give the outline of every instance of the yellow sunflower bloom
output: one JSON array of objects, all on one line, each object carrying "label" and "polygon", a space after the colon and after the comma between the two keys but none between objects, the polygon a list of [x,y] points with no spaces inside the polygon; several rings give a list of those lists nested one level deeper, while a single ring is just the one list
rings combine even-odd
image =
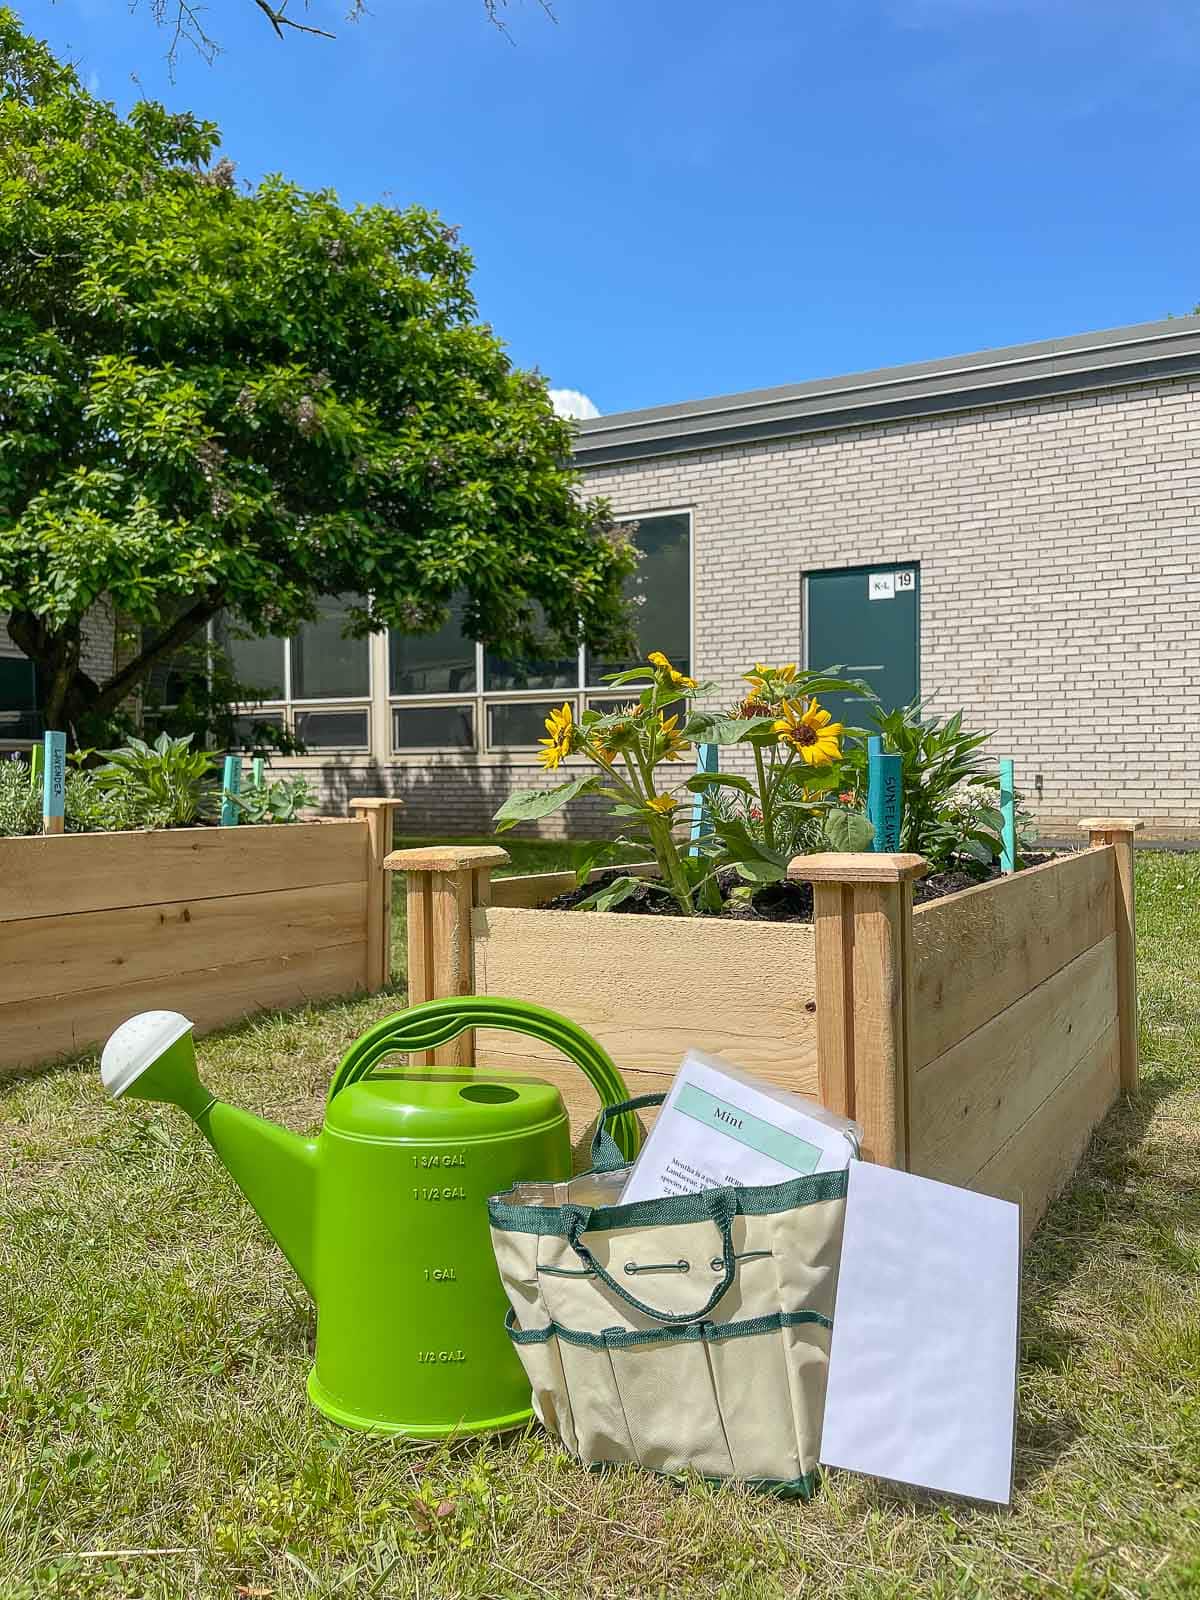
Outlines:
[{"label": "yellow sunflower bloom", "polygon": [[678,714],[674,715],[668,719],[660,712],[659,747],[657,758],[668,761],[679,761],[683,754],[691,748],[690,743],[682,737],[677,728]]},{"label": "yellow sunflower bloom", "polygon": [[779,734],[782,740],[798,752],[804,762],[814,766],[827,765],[841,757],[840,737],[844,730],[843,724],[833,722],[830,714],[813,698],[802,712],[795,701],[785,701],[781,707],[782,715],[773,725],[773,731]]},{"label": "yellow sunflower bloom", "polygon": [[576,731],[570,704],[565,702],[560,709],[551,711],[544,723],[549,737],[538,741],[544,747],[539,753],[538,758],[544,770],[556,769],[563,759],[571,753],[574,745]]},{"label": "yellow sunflower bloom", "polygon": [[666,674],[672,687],[683,689],[693,689],[697,687],[697,681],[677,671],[662,651],[653,651],[648,654],[647,659],[657,670]]},{"label": "yellow sunflower bloom", "polygon": [[654,811],[665,816],[671,815],[678,807],[678,802],[671,796],[667,794],[660,794],[647,800],[646,805]]},{"label": "yellow sunflower bloom", "polygon": [[779,686],[788,684],[794,681],[797,675],[797,663],[785,663],[775,668],[763,663],[756,663],[752,671],[743,675],[744,681],[749,682],[758,694],[774,685]]}]

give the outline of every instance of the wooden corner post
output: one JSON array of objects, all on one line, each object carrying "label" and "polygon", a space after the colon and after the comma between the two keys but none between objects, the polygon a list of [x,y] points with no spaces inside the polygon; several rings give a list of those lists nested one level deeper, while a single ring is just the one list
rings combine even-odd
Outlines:
[{"label": "wooden corner post", "polygon": [[365,820],[368,829],[367,856],[367,931],[366,986],[369,992],[383,987],[391,981],[391,879],[383,866],[392,849],[393,813],[404,803],[397,798],[359,798],[351,800],[350,809],[356,820]]},{"label": "wooden corner post", "polygon": [[1091,846],[1114,846],[1114,898],[1117,965],[1120,1082],[1123,1093],[1133,1093],[1139,1085],[1139,1061],[1136,968],[1136,936],[1134,870],[1134,840],[1143,823],[1131,818],[1087,818],[1080,821],[1079,827],[1087,832]]},{"label": "wooden corner post", "polygon": [[864,1128],[863,1154],[874,1162],[902,1169],[908,1168],[912,985],[912,883],[928,871],[928,862],[913,854],[833,853],[797,857],[788,868],[789,879],[813,883],[816,944],[817,1037],[819,1098],[829,1109],[853,1118]]},{"label": "wooden corner post", "polygon": [[[485,846],[442,846],[395,851],[383,863],[388,870],[407,873],[408,988],[410,1005],[475,992],[472,911],[490,903],[491,868],[508,863],[509,857],[502,848]],[[469,1030],[456,1039],[413,1057],[417,1064],[474,1067],[474,1032]]]}]

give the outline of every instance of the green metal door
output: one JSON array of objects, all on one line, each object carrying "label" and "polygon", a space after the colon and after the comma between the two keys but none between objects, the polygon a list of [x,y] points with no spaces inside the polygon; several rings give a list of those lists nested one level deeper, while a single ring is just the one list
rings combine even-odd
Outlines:
[{"label": "green metal door", "polygon": [[[873,688],[887,711],[905,704],[919,696],[919,565],[912,563],[873,567],[862,567],[810,574],[806,580],[806,618],[807,664],[811,670],[843,665],[847,676],[862,678]],[[830,696],[827,703],[836,720],[860,727],[867,721],[862,697]]]}]

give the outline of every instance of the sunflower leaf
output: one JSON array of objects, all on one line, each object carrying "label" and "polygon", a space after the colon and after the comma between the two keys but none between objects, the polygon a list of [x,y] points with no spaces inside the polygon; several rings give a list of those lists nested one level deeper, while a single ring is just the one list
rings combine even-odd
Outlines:
[{"label": "sunflower leaf", "polygon": [[599,784],[596,776],[584,775],[547,790],[519,791],[509,796],[493,817],[497,833],[502,833],[523,822],[539,820],[580,795],[589,792]]}]

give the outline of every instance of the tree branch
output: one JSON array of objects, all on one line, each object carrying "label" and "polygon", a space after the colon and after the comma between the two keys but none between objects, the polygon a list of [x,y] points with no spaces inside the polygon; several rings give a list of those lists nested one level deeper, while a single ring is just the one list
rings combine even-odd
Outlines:
[{"label": "tree branch", "polygon": [[137,657],[123,667],[101,687],[98,695],[89,709],[104,713],[112,710],[121,703],[158,661],[171,654],[195,635],[224,606],[224,593],[215,589],[183,613]]},{"label": "tree branch", "polygon": [[278,7],[272,7],[267,0],[254,0],[255,5],[266,15],[278,37],[282,40],[284,36],[283,29],[287,26],[299,32],[330,39],[336,38],[334,34],[314,26],[298,22],[286,15],[287,0],[282,0]]}]

